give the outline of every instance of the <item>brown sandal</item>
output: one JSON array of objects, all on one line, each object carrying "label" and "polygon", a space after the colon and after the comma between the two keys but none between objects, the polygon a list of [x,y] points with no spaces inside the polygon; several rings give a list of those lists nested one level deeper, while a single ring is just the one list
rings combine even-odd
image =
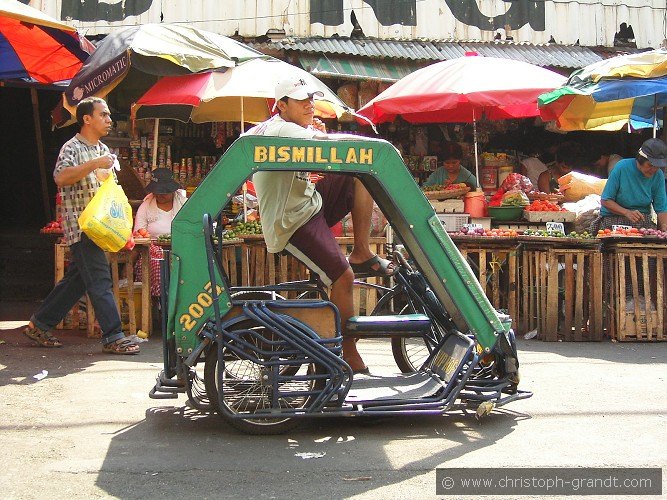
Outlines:
[{"label": "brown sandal", "polygon": [[42,347],[62,347],[63,345],[61,341],[52,335],[47,331],[42,330],[36,327],[27,326],[22,333]]},{"label": "brown sandal", "polygon": [[104,345],[103,348],[103,352],[108,353],[124,355],[129,355],[138,354],[140,350],[139,346],[135,343],[128,339],[124,338]]}]

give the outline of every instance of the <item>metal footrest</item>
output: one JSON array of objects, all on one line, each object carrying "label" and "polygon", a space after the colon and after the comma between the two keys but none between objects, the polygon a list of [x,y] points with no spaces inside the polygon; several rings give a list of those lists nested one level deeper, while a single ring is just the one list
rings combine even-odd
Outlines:
[{"label": "metal footrest", "polygon": [[161,371],[156,380],[156,383],[149,393],[149,397],[153,399],[174,399],[178,398],[178,393],[186,393],[186,386],[184,381],[169,379],[164,376],[164,371]]},{"label": "metal footrest", "polygon": [[404,315],[366,316],[352,316],[347,322],[346,335],[361,338],[404,337],[417,337],[422,336],[430,332],[431,326],[431,321],[428,316],[421,314],[408,314]]}]

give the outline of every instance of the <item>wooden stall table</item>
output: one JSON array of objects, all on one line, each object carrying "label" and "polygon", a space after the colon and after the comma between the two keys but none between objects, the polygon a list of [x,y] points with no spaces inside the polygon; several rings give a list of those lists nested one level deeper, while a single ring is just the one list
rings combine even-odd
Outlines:
[{"label": "wooden stall table", "polygon": [[512,319],[512,327],[517,331],[519,320],[517,276],[518,270],[518,243],[515,237],[497,237],[473,236],[452,234],[450,236],[463,256],[468,262],[476,276],[484,292],[494,308],[506,310]]},{"label": "wooden stall table", "polygon": [[520,288],[521,308],[520,333],[525,333],[537,328],[539,340],[550,341],[599,341],[603,338],[602,260],[599,241],[595,239],[586,240],[571,238],[520,236],[521,252]]},{"label": "wooden stall table", "polygon": [[604,257],[607,261],[605,281],[608,285],[605,296],[610,310],[610,330],[612,338],[621,341],[667,341],[667,329],[665,323],[667,308],[664,292],[667,282],[665,272],[667,265],[667,241],[645,237],[602,237]]},{"label": "wooden stall table", "polygon": [[[150,334],[151,324],[150,267],[150,259],[149,252],[150,240],[136,240],[135,252],[122,251],[115,253],[106,253],[109,261],[111,270],[113,294],[119,310],[124,312],[125,307],[121,307],[121,288],[119,284],[120,276],[119,266],[124,263],[127,277],[127,284],[123,291],[123,301],[127,306],[127,317],[126,330],[130,335],[137,334],[138,324],[135,303],[135,280],[134,265],[136,261],[136,255],[140,255],[142,259],[142,275],[143,279],[140,286],[141,293],[140,298],[140,329]],[[65,264],[69,259],[69,247],[61,243],[55,243],[55,280],[56,284],[65,275]],[[90,300],[86,294],[87,308],[87,337],[98,337],[101,335],[95,332],[95,321],[94,312]],[[66,327],[71,328],[79,328],[79,322],[78,305],[72,309],[72,322]],[[64,328],[63,322],[55,328]]]},{"label": "wooden stall table", "polygon": [[[232,286],[260,286],[309,279],[310,273],[306,266],[293,256],[286,252],[272,254],[268,252],[262,235],[239,235],[244,240],[240,247],[240,268],[238,273],[239,279],[230,279]],[[378,283],[382,278],[365,278],[356,281],[356,285],[353,290],[356,315],[362,309],[370,313],[377,303],[377,292],[374,288],[364,286],[365,283]],[[382,237],[370,238],[370,246],[373,253],[383,256],[386,238]],[[337,237],[336,239],[344,253],[348,254],[354,240],[350,237]],[[229,265],[232,274],[234,269]]]}]

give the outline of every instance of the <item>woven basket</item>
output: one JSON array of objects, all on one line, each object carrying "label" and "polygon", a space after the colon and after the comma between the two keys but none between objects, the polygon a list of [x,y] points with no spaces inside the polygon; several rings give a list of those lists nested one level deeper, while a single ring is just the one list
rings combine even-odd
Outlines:
[{"label": "woven basket", "polygon": [[424,192],[425,197],[430,200],[442,200],[454,198],[458,198],[464,195],[471,190],[468,186],[464,188],[447,190],[437,191],[430,191]]}]

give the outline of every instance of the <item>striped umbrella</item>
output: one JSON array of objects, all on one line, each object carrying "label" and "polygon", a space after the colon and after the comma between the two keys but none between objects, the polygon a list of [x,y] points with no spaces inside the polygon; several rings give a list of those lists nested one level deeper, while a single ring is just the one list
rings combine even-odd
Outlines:
[{"label": "striped umbrella", "polygon": [[44,84],[49,84],[69,80],[77,73],[90,54],[94,51],[94,46],[84,37],[78,34],[76,29],[44,14],[38,10],[14,0],[0,0],[0,80],[25,79]]},{"label": "striped umbrella", "polygon": [[542,120],[555,120],[559,128],[566,131],[581,130],[591,130],[614,131],[626,126],[637,129],[654,127],[654,132],[663,123],[663,107],[667,105],[667,50],[661,49],[632,55],[620,56],[596,63],[573,73],[564,86],[539,96],[538,103]]}]

